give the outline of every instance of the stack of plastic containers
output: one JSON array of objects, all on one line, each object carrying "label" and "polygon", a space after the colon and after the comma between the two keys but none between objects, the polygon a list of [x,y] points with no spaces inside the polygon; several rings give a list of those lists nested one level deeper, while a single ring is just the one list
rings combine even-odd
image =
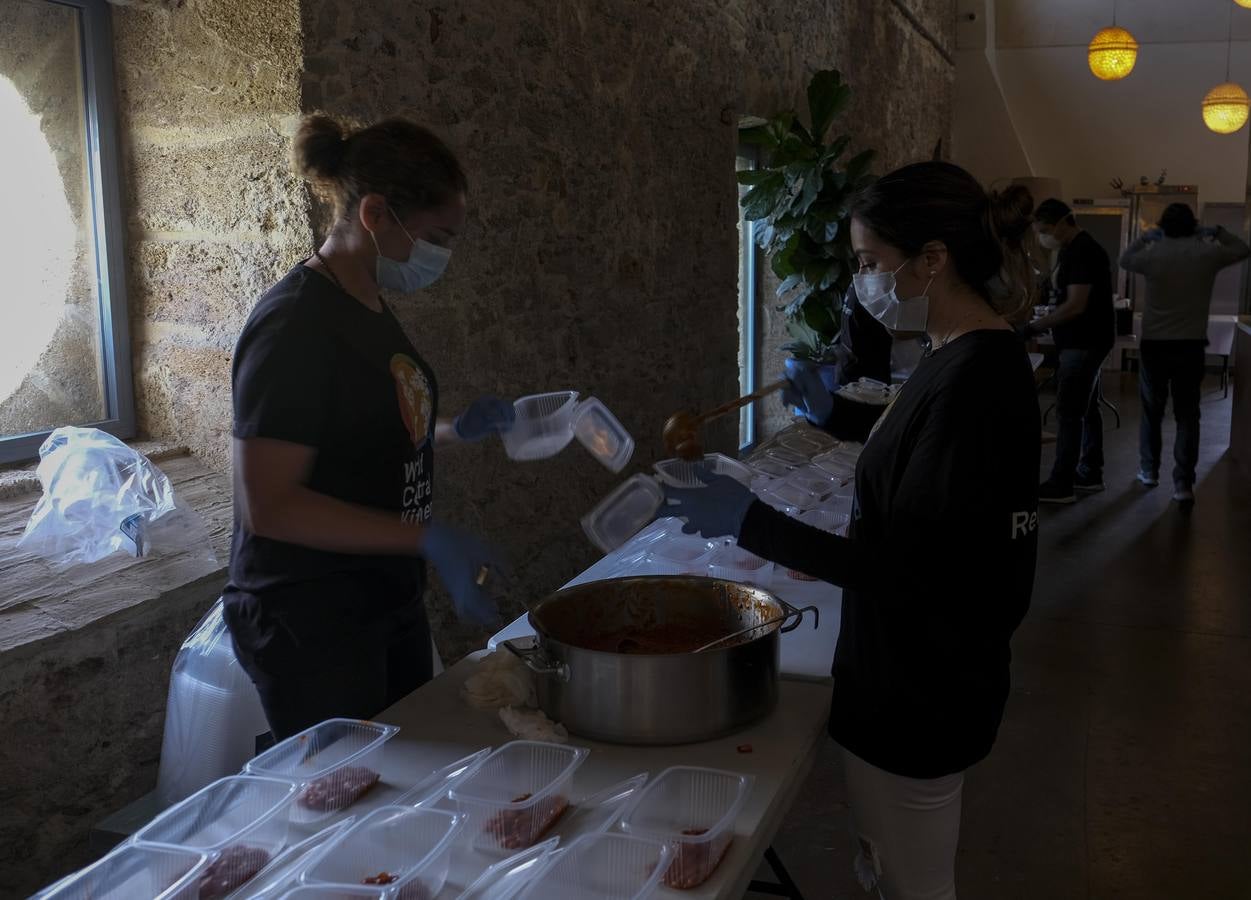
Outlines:
[{"label": "stack of plastic containers", "polygon": [[542,459],[557,455],[576,437],[596,459],[612,471],[619,472],[629,461],[634,451],[634,440],[612,413],[595,397],[579,402],[575,390],[520,397],[514,404],[516,417],[513,427],[501,436],[507,455],[514,460],[525,461]]},{"label": "stack of plastic containers", "polygon": [[292,808],[291,821],[305,823],[320,821],[351,805],[378,781],[382,746],[398,731],[397,727],[352,719],[330,719],[283,741],[248,763],[245,770],[248,774],[284,779],[297,785],[298,789]]},{"label": "stack of plastic containers", "polygon": [[289,832],[288,810],[297,788],[290,781],[243,776],[234,776],[217,781],[163,813],[135,834],[135,844],[196,851],[208,855],[208,863],[201,873],[198,884],[199,898],[225,897],[248,881],[273,860],[286,845]]},{"label": "stack of plastic containers", "polygon": [[754,782],[750,776],[708,768],[679,766],[665,770],[644,791],[637,804],[628,811],[621,821],[622,829],[628,834],[664,843],[670,847],[672,856],[663,877],[663,883],[668,887],[686,889],[697,887],[713,874],[732,842],[734,824]]},{"label": "stack of plastic containers", "polygon": [[234,656],[232,643],[223,619],[222,600],[218,600],[187,638],[175,659],[171,676],[156,793],[163,808],[178,802],[218,778],[237,773],[254,754],[256,737],[269,731],[257,692]]},{"label": "stack of plastic containers", "polygon": [[546,869],[539,873],[519,896],[523,900],[642,900],[653,895],[661,878],[669,866],[671,851],[669,847],[658,841],[621,834],[600,834],[580,837],[556,854]]},{"label": "stack of plastic containers", "polygon": [[573,775],[589,753],[584,748],[530,741],[515,741],[504,745],[489,756],[477,770],[451,788],[449,796],[466,818],[466,827],[475,848],[493,853],[509,853],[524,849],[541,840],[568,808]]},{"label": "stack of plastic containers", "polygon": [[306,885],[330,885],[350,889],[364,884],[386,886],[390,895],[407,900],[433,900],[443,888],[447,878],[454,841],[463,824],[463,817],[442,810],[393,806],[383,806],[361,819],[324,849],[300,876]]}]

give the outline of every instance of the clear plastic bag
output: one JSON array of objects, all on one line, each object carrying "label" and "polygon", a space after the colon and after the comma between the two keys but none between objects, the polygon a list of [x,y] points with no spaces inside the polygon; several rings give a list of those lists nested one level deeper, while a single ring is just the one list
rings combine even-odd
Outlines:
[{"label": "clear plastic bag", "polygon": [[185,640],[172,667],[156,793],[163,806],[172,805],[219,778],[238,773],[255,754],[256,739],[269,730],[256,689],[237,660],[223,616],[223,603],[219,599]]},{"label": "clear plastic bag", "polygon": [[57,568],[94,562],[122,550],[134,556],[161,555],[191,549],[202,555],[212,557],[207,530],[198,514],[177,504],[169,479],[144,456],[111,435],[94,428],[62,427],[52,432],[40,448],[40,461],[36,473],[43,491],[17,547],[47,559]]}]

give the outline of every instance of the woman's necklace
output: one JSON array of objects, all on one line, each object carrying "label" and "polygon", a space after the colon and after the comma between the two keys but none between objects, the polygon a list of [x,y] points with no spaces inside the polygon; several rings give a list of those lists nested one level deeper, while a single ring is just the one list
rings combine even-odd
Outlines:
[{"label": "woman's necklace", "polygon": [[946,346],[953,338],[964,323],[979,311],[974,309],[966,312],[955,324],[941,341],[936,344],[932,343],[926,350],[926,356],[931,355],[936,351]]},{"label": "woman's necklace", "polygon": [[324,269],[331,280],[340,290],[347,291],[327,261],[318,249],[314,248],[313,252],[315,257]]}]

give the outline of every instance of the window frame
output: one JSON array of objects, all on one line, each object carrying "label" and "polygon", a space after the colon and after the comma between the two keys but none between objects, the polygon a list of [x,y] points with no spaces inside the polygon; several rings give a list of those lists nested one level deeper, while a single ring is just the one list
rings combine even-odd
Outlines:
[{"label": "window frame", "polygon": [[[80,64],[82,68],[86,144],[84,149],[95,252],[96,293],[98,304],[102,386],[105,414],[103,420],[78,424],[101,429],[125,440],[135,435],[135,413],[125,265],[125,221],[121,201],[121,174],[118,147],[118,127],[110,8],[107,0],[35,0],[80,11]],[[37,457],[39,447],[51,432],[47,430],[0,437],[0,465]]]},{"label": "window frame", "polygon": [[[736,204],[739,224],[739,318],[740,324],[739,347],[742,361],[740,367],[740,394],[745,396],[755,391],[759,380],[759,353],[758,342],[759,296],[758,249],[755,241],[756,223],[746,220],[741,201],[747,190],[744,186],[739,188]],[[743,407],[739,421],[739,455],[752,451],[757,442],[757,424],[756,403]],[[753,145],[742,144],[738,147],[736,159],[743,159],[747,165],[741,170],[736,167],[736,171],[750,171],[759,166],[758,148]]]}]

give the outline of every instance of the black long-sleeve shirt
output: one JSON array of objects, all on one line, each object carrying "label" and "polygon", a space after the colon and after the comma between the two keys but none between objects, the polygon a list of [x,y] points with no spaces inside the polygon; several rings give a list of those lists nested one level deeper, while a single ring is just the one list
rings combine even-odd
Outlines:
[{"label": "black long-sleeve shirt", "polygon": [[908,777],[933,778],[965,769],[988,754],[998,729],[1009,688],[1010,637],[1025,615],[1032,591],[1037,549],[1037,495],[1041,434],[1032,370],[1021,342],[1009,331],[980,331],[963,336],[923,360],[866,442],[857,470],[855,507],[848,539],[812,529],[758,502],[751,506],[738,541],[746,549],[844,588],[841,629],[835,654],[830,734],[847,749],[880,768]]}]

